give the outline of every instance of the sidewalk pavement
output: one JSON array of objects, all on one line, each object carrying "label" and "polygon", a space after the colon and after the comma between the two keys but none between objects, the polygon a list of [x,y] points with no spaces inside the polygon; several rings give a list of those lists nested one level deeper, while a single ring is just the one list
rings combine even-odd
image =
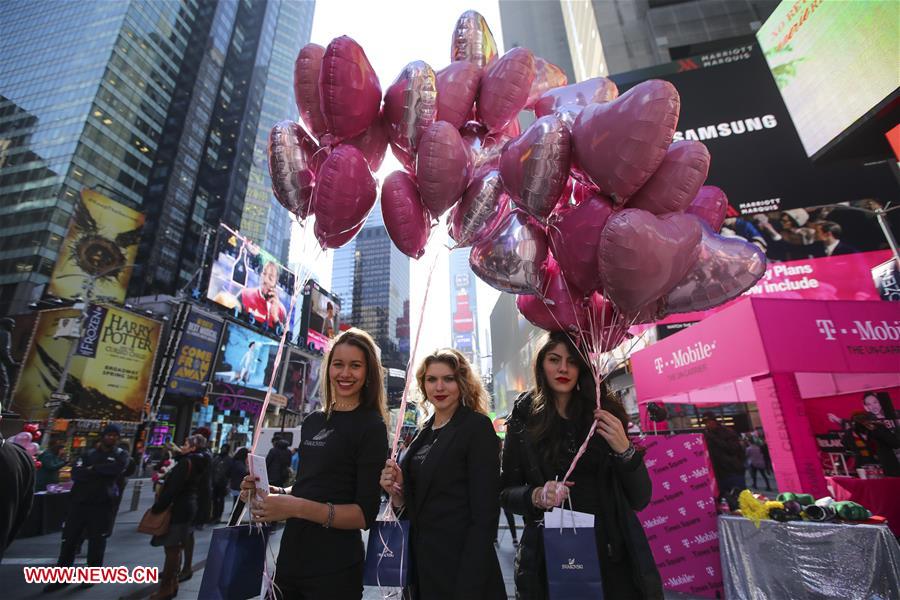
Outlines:
[{"label": "sidewalk pavement", "polygon": [[[8,549],[0,566],[0,597],[19,600],[40,598],[50,600],[144,600],[157,588],[154,584],[99,584],[87,589],[72,585],[51,594],[42,594],[43,584],[26,584],[23,575],[23,566],[55,566],[59,552],[61,533],[15,540]],[[108,566],[155,566],[162,569],[164,556],[162,548],[150,547],[149,536],[136,532],[137,525],[145,511],[152,505],[152,485],[149,479],[144,479],[137,510],[130,511],[136,479],[131,479],[126,489],[113,532],[107,542],[104,564]],[[195,545],[192,578],[180,584],[177,599],[198,599],[213,526],[208,526],[195,533]],[[514,598],[513,568],[515,551],[505,520],[501,519],[501,525],[498,535],[498,553],[508,597]],[[279,528],[270,538],[271,556],[277,555],[283,528]],[[378,588],[366,587],[363,600],[381,600],[382,594]],[[667,593],[666,598],[673,600],[695,600],[687,596]],[[86,542],[82,553],[77,557],[75,566],[85,565]],[[230,499],[226,497],[226,517],[231,507]],[[522,524],[521,519],[517,518],[520,533]]]}]

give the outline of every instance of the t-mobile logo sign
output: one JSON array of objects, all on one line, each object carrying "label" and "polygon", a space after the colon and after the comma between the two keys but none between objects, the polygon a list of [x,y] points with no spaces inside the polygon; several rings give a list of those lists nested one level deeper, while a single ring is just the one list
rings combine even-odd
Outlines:
[{"label": "t-mobile logo sign", "polygon": [[862,341],[895,341],[900,340],[900,320],[895,320],[893,324],[885,320],[875,321],[868,320],[864,321],[854,320],[852,327],[838,327],[831,319],[816,319],[816,325],[819,332],[829,341],[836,340],[835,334],[839,333],[845,335],[849,333],[858,337]]},{"label": "t-mobile logo sign", "polygon": [[711,357],[716,347],[716,341],[714,340],[710,343],[698,342],[672,352],[670,361],[660,357],[654,358],[654,367],[658,375],[661,374],[666,368],[671,367],[677,369],[691,365]]}]

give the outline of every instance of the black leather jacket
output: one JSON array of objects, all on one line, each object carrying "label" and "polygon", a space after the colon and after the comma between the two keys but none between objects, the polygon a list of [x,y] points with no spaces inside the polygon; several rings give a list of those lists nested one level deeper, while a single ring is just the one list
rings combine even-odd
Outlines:
[{"label": "black leather jacket", "polygon": [[[598,539],[598,552],[601,563],[608,561],[618,563],[626,557],[634,585],[645,599],[662,600],[663,594],[661,579],[643,529],[635,513],[648,505],[652,494],[651,482],[641,452],[636,453],[630,460],[623,461],[610,455],[608,445],[596,434],[589,445],[588,452],[596,452],[599,459],[611,461],[601,472],[601,488],[611,491],[602,498],[602,509],[595,514],[595,527]],[[525,430],[531,407],[531,395],[527,393],[519,397],[508,423],[502,462],[501,489],[501,507],[523,516],[527,525],[516,555],[515,570],[517,598],[521,600],[542,600],[546,598],[546,572],[544,564],[542,529],[538,526],[543,518],[543,511],[534,507],[530,500],[533,490],[553,478],[552,471],[528,439]]]}]

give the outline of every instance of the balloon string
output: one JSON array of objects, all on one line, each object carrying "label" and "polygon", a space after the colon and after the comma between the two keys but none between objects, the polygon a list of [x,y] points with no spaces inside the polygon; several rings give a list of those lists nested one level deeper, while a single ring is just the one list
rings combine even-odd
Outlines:
[{"label": "balloon string", "polygon": [[399,409],[397,422],[395,429],[391,453],[392,459],[397,460],[398,445],[405,418],[405,411],[408,400],[408,395],[411,382],[413,378],[413,369],[417,352],[422,327],[433,275],[440,255],[440,251],[436,251],[429,270],[424,293],[423,301],[419,313],[419,319],[406,373],[406,379]]}]

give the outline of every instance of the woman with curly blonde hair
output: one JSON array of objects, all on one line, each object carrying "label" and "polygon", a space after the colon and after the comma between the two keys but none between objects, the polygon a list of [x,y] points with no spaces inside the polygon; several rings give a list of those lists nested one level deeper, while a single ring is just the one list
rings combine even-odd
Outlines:
[{"label": "woman with curly blonde hair", "polygon": [[446,598],[497,599],[506,598],[505,588],[493,543],[493,530],[499,510],[499,442],[488,414],[488,395],[464,355],[453,349],[439,349],[424,359],[416,374],[419,390],[433,413],[418,431],[401,464],[388,459],[381,476],[380,485],[389,494],[395,511],[410,521],[411,587],[413,598],[442,600]]}]

